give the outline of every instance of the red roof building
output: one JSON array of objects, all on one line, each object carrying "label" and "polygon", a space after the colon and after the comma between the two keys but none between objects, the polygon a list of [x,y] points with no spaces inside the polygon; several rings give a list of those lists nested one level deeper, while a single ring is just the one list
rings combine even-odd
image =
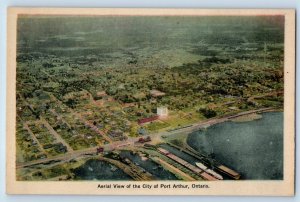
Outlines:
[{"label": "red roof building", "polygon": [[142,124],[150,122],[158,119],[160,117],[158,116],[153,116],[151,117],[150,117],[138,120],[138,124]]}]

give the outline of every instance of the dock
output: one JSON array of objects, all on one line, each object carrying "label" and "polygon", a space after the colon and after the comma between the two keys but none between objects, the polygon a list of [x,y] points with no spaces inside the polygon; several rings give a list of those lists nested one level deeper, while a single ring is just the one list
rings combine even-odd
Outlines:
[{"label": "dock", "polygon": [[200,161],[208,165],[212,164],[215,170],[229,177],[229,178],[237,180],[240,179],[241,175],[237,172],[232,169],[227,167],[228,166],[223,165],[217,161],[210,158],[200,153],[189,147],[183,148],[180,147],[171,143],[166,143],[169,145],[189,155],[194,157]]},{"label": "dock", "polygon": [[164,155],[168,157],[178,163],[182,165],[195,173],[201,177],[202,179],[210,181],[213,181],[220,180],[207,173],[203,170],[189,163],[175,155],[171,153],[167,150],[159,147],[157,150]]},{"label": "dock", "polygon": [[105,161],[116,166],[122,170],[128,175],[137,181],[150,181],[155,180],[153,176],[149,173],[137,166],[133,163],[127,159],[126,158],[128,165],[125,164],[119,161],[108,158],[103,157],[99,157],[99,160]]}]

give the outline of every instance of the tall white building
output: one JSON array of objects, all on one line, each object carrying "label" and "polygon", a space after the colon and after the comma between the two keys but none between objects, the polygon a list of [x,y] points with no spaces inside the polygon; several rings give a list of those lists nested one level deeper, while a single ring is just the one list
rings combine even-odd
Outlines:
[{"label": "tall white building", "polygon": [[166,107],[158,107],[157,110],[157,115],[160,117],[167,117],[168,115],[168,108]]}]

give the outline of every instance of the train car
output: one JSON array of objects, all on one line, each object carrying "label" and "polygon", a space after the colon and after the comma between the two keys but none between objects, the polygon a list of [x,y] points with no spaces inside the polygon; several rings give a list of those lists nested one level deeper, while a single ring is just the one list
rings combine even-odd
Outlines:
[{"label": "train car", "polygon": [[169,156],[168,157],[173,159],[177,161],[178,160],[180,159],[176,158],[176,156],[171,153],[169,153],[165,156]]},{"label": "train car", "polygon": [[180,164],[191,170],[196,173],[200,173],[204,171],[200,169],[195,166],[194,166],[186,161],[185,161],[182,159],[170,153],[171,154],[166,155],[170,158]]},{"label": "train car", "polygon": [[238,180],[240,178],[240,174],[227,167],[223,165],[221,165],[216,168],[221,172],[225,173],[226,174],[234,179]]},{"label": "train car", "polygon": [[204,171],[210,174],[216,178],[222,180],[223,180],[223,177],[221,175],[210,169],[208,169]]},{"label": "train car", "polygon": [[172,154],[168,154],[167,156],[174,160],[182,165],[187,167],[188,164],[189,163],[176,156]]},{"label": "train car", "polygon": [[205,172],[203,172],[199,175],[204,179],[210,181],[214,181],[218,180],[218,179],[212,176]]},{"label": "train car", "polygon": [[203,164],[199,162],[194,163],[196,164],[196,167],[197,165],[200,169],[204,170],[208,169],[206,168],[208,167]]},{"label": "train car", "polygon": [[190,164],[189,163],[188,168],[196,173],[201,173],[204,171],[200,169]]},{"label": "train car", "polygon": [[158,151],[163,154],[166,155],[170,154],[169,151],[168,151],[164,149],[159,147],[160,148],[157,148]]},{"label": "train car", "polygon": [[219,174],[212,170],[207,168],[205,165],[199,162],[197,162],[196,165],[203,170],[209,174],[220,180],[223,180],[223,177]]}]

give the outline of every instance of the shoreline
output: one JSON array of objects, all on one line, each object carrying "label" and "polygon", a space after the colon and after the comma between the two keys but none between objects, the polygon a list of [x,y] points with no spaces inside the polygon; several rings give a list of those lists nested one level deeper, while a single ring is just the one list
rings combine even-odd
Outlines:
[{"label": "shoreline", "polygon": [[238,117],[237,117],[231,120],[233,122],[239,123],[248,122],[261,119],[263,116],[261,114],[255,113],[253,114],[246,115]]},{"label": "shoreline", "polygon": [[261,112],[259,112],[251,114],[244,115],[231,119],[232,122],[235,122],[239,123],[253,121],[258,120],[262,118],[263,118],[263,113],[276,112],[283,112],[283,109],[271,109]]},{"label": "shoreline", "polygon": [[[218,124],[223,123],[227,121],[230,121],[238,123],[248,122],[261,119],[264,116],[261,114],[265,113],[276,112],[282,112],[283,114],[284,110],[281,108],[272,108],[268,109],[259,109],[252,113],[253,109],[252,111],[249,111],[241,112],[235,115],[231,115],[235,117],[231,118],[224,119],[221,117],[211,120],[220,120],[210,124],[200,127],[197,129],[192,130],[189,132],[186,131],[186,137],[182,142],[184,145],[185,146],[190,148],[194,150],[190,145],[188,142],[189,136],[193,133],[200,130],[207,129],[212,126]],[[242,117],[246,117],[246,119],[244,120],[239,119]],[[259,116],[248,117],[254,114]],[[242,114],[241,116],[241,113],[249,113],[247,114]],[[178,138],[173,138],[176,139]]]},{"label": "shoreline", "polygon": [[[195,132],[200,130],[207,129],[212,126],[218,124],[223,123],[227,121],[230,121],[240,123],[252,121],[261,119],[263,113],[276,112],[283,112],[283,108],[262,108],[264,109],[260,109],[254,110],[241,112],[237,114],[224,117],[215,117],[211,119],[207,120],[203,122],[197,123],[192,124],[192,126],[187,128],[178,129],[175,134],[172,134],[165,138],[164,137],[165,141],[179,140],[183,145],[185,147],[190,147],[188,148],[193,149],[188,143],[188,139],[191,134]],[[243,117],[247,117],[246,118],[245,120],[240,119]],[[200,125],[199,127],[195,127],[195,125]],[[180,132],[180,130],[184,130],[182,129],[186,130]],[[247,114],[242,114],[242,113],[246,113]],[[234,121],[237,120],[239,121]]]},{"label": "shoreline", "polygon": [[283,111],[283,109],[279,108],[260,108],[262,109],[258,109],[240,112],[236,114],[226,115],[218,117],[211,118],[203,121],[194,123],[190,125],[187,127],[178,128],[178,129],[170,131],[166,131],[158,133],[149,134],[149,136],[150,136],[154,137],[158,135],[161,136],[170,136],[174,135],[178,133],[190,133],[201,129],[210,127],[211,126],[216,124],[221,123],[228,121],[230,121],[236,118],[253,114],[259,114],[267,112],[279,111]]},{"label": "shoreline", "polygon": [[[148,135],[154,137],[151,139],[156,139],[156,138],[160,139],[164,141],[162,136],[165,136],[169,138],[172,136],[176,136],[176,134],[180,134],[185,133],[183,134],[188,135],[198,130],[209,127],[216,124],[232,120],[232,119],[237,117],[255,113],[260,113],[278,111],[283,111],[283,109],[275,108],[261,108],[263,109],[259,109],[241,112],[233,115],[228,115],[221,117],[215,117],[211,119],[207,119],[207,120],[192,124],[190,127],[184,128],[169,132],[165,131],[165,132],[150,134]],[[29,162],[20,163],[16,165],[16,168],[19,169],[33,165],[36,165],[51,161],[52,160],[60,160],[64,161],[72,159],[76,159],[80,157],[85,158],[83,154],[94,153],[97,147],[93,147],[95,148],[89,148],[72,152],[71,156],[61,155],[56,156],[46,159],[45,159]],[[138,140],[139,139],[135,138],[130,141],[134,142]],[[110,149],[108,145],[107,144],[106,147],[109,151]]]}]

